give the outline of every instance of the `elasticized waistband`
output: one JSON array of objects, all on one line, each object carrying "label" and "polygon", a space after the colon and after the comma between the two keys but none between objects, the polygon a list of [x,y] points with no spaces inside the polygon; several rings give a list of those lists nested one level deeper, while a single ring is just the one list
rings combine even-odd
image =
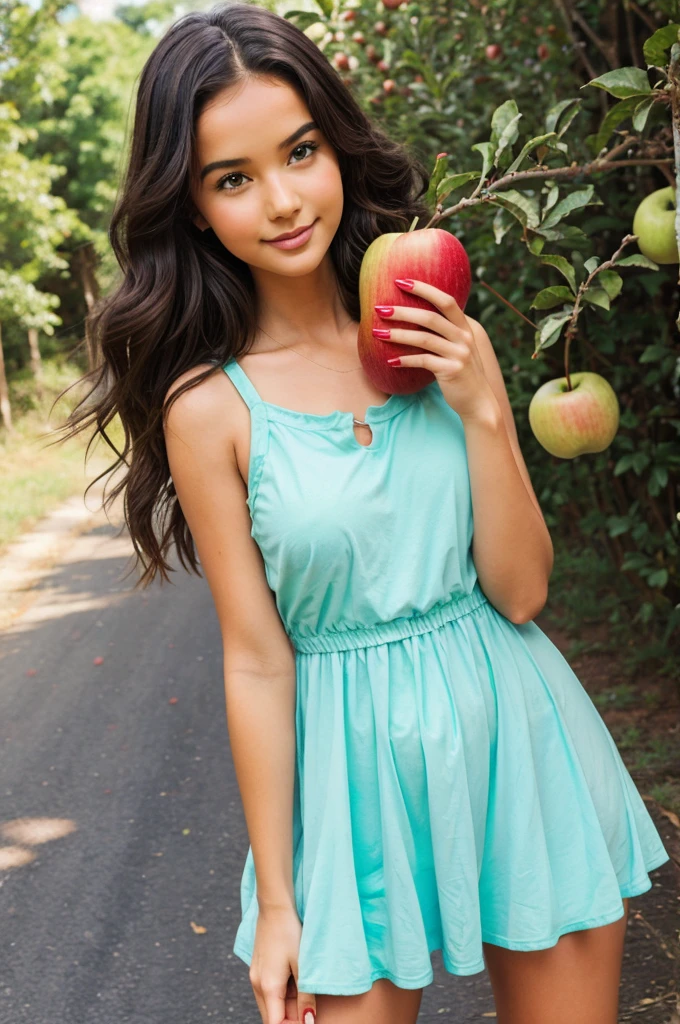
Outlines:
[{"label": "elasticized waistband", "polygon": [[472,611],[484,604],[488,605],[489,601],[477,581],[470,594],[454,594],[447,603],[435,606],[425,613],[419,615],[402,617],[376,624],[372,626],[334,631],[329,630],[315,635],[303,635],[293,632],[288,635],[295,649],[302,653],[332,652],[374,646],[382,644],[431,631]]}]

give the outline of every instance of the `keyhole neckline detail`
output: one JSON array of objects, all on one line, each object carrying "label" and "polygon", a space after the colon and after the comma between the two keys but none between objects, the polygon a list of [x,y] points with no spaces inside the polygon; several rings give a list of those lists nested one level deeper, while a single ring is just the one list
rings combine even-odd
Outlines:
[{"label": "keyhole neckline detail", "polygon": [[[373,449],[375,440],[368,446],[360,444],[354,431],[354,413],[350,411],[335,410],[326,414],[315,414],[280,406],[262,399],[248,376],[235,358],[223,365],[223,370],[228,366],[233,367],[238,374],[245,391],[249,396],[248,406],[259,403],[265,406],[270,414],[275,418],[298,426],[306,424],[312,429],[334,429],[340,427],[350,435],[357,448]],[[387,420],[398,413],[420,397],[422,390],[406,394],[391,393],[385,402],[379,405],[369,405],[361,418],[369,425]]]}]

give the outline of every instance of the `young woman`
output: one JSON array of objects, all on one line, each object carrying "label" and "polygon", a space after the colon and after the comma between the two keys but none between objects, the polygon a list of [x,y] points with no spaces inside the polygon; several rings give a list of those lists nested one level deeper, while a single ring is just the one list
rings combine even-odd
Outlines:
[{"label": "young woman", "polygon": [[[228,731],[250,839],[241,885],[241,916],[233,950],[246,964],[263,1024],[318,1018],[319,1024],[414,1024],[424,987],[433,980],[430,952],[440,948],[448,972],[466,976],[488,969],[502,1024],[615,1024],[628,899],[651,888],[649,873],[669,857],[604,723],[565,659],[532,620],[545,603],[553,556],[550,538],[525,465],[498,362],[485,330],[444,293],[415,275],[409,290],[433,303],[433,312],[392,304],[393,318],[410,322],[391,339],[423,348],[401,362],[432,371],[432,383],[414,394],[383,394],[365,376],[357,354],[359,268],[367,245],[385,231],[407,231],[415,214],[427,221],[425,166],[368,120],[317,46],[287,20],[248,3],[230,3],[180,18],[157,44],[140,77],[128,174],[112,221],[111,241],[123,271],[122,282],[91,317],[89,330],[104,354],[89,403],[73,415],[74,425],[94,419],[102,432],[117,412],[125,426],[127,475],[107,499],[125,489],[127,521],[146,585],[158,574],[167,581],[172,546],[186,569],[205,571],[222,628]],[[303,230],[296,244],[276,245],[276,239]]]}]

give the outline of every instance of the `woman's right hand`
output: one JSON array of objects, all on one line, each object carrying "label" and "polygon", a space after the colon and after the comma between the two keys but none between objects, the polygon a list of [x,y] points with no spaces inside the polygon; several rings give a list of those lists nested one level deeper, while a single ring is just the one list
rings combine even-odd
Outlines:
[{"label": "woman's right hand", "polygon": [[295,908],[275,908],[259,907],[252,958],[250,966],[249,976],[263,1024],[289,1024],[294,1021],[303,1024],[315,1024],[316,1008],[315,996],[297,991],[299,949],[302,931],[302,924]]}]

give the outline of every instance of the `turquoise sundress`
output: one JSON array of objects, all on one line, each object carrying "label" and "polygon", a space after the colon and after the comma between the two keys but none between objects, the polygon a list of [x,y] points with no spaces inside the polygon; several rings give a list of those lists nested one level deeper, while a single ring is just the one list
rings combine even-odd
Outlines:
[{"label": "turquoise sundress", "polygon": [[[519,951],[553,947],[563,933],[612,923],[624,916],[623,900],[651,889],[649,873],[670,858],[600,714],[560,651],[533,621],[516,625],[496,609],[481,589],[472,559],[473,514],[463,421],[446,401],[436,380],[412,395],[395,394],[365,412],[374,440],[364,447],[353,434],[353,413],[308,414],[263,401],[239,363],[233,358],[223,368],[250,409],[251,437],[248,498],[252,535],[262,553],[268,582],[295,653],[297,689],[293,843],[295,900],[303,924],[298,966],[300,992],[345,995],[364,993],[380,977],[408,990],[434,981],[430,952],[440,948],[445,969],[458,976],[484,971],[483,941]],[[232,950],[247,964],[251,962],[258,910],[252,846],[248,848],[240,888],[242,915]]]}]

